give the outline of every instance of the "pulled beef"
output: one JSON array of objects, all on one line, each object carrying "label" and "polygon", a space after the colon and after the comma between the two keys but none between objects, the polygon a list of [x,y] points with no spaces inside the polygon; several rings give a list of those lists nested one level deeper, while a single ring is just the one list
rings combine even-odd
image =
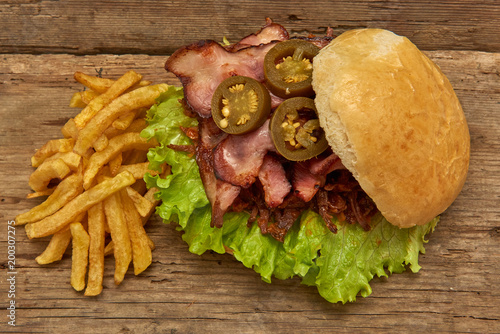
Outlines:
[{"label": "pulled beef", "polygon": [[326,185],[319,188],[315,196],[307,202],[296,196],[295,192],[290,192],[284,200],[282,204],[274,208],[269,207],[266,203],[262,184],[258,181],[246,189],[242,189],[239,195],[235,200],[229,211],[240,212],[246,212],[250,214],[247,224],[251,226],[254,222],[258,224],[262,234],[269,234],[277,240],[283,242],[285,235],[304,211],[310,209],[318,213],[323,219],[328,229],[333,233],[337,233],[337,226],[331,221],[334,217],[340,222],[345,222],[351,224],[359,223],[364,230],[370,230],[370,219],[378,210],[373,202],[360,187],[358,183],[347,169],[332,171],[328,176]]}]

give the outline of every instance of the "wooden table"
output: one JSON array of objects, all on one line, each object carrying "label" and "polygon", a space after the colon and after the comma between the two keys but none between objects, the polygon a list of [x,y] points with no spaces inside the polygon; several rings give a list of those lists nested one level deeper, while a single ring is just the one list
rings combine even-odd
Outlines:
[{"label": "wooden table", "polygon": [[[0,257],[0,332],[191,333],[411,332],[500,332],[500,34],[500,5],[494,1],[412,1],[406,2],[362,0],[353,4],[347,1],[211,1],[130,1],[117,3],[109,1],[6,1],[0,3]],[[458,199],[444,214],[420,258],[421,271],[416,275],[409,272],[372,280],[373,295],[345,305],[328,303],[312,288],[300,285],[298,280],[263,282],[258,275],[227,255],[209,253],[199,256],[191,254],[174,226],[162,223],[158,217],[152,217],[146,228],[157,246],[151,267],[137,278],[130,272],[119,288],[113,284],[113,259],[106,259],[104,290],[100,296],[88,299],[69,286],[71,263],[69,254],[58,263],[40,267],[33,259],[45,248],[48,239],[27,240],[22,227],[16,230],[16,268],[15,281],[16,327],[7,325],[9,278],[7,263],[7,223],[20,213],[40,202],[24,198],[29,191],[30,155],[47,140],[60,137],[60,128],[76,111],[67,106],[72,93],[82,88],[73,79],[73,72],[100,73],[107,77],[117,77],[132,68],[155,82],[179,83],[163,70],[165,59],[178,47],[201,39],[236,40],[259,29],[267,15],[285,26],[292,35],[323,34],[329,25],[337,35],[347,30],[362,27],[381,27],[407,36],[433,59],[450,79],[463,106],[470,127],[472,152],[468,179]]]}]

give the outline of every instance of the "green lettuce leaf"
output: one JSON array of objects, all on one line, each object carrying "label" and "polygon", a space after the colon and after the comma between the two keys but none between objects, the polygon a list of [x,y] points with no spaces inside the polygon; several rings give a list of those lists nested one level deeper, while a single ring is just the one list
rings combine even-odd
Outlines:
[{"label": "green lettuce leaf", "polygon": [[303,284],[314,286],[325,299],[333,303],[355,301],[358,295],[365,297],[371,294],[370,280],[376,275],[380,277],[402,272],[408,267],[414,272],[419,272],[418,253],[424,253],[425,236],[432,231],[438,222],[437,218],[425,225],[406,229],[400,229],[390,224],[379,214],[372,218],[372,231],[366,232],[358,225],[352,225],[336,221],[338,231],[335,235],[329,231],[321,217],[313,211],[305,211],[287,234],[282,244],[268,235],[262,235],[257,224],[247,227],[248,213],[226,213],[223,228],[210,228],[211,208],[206,196],[195,159],[187,153],[169,149],[168,144],[183,145],[193,144],[189,138],[180,130],[179,126],[189,127],[197,125],[197,120],[185,115],[179,101],[182,97],[182,88],[172,87],[161,95],[157,104],[148,111],[148,126],[141,134],[147,138],[155,137],[161,145],[149,151],[148,158],[153,169],[166,162],[171,166],[172,173],[164,178],[148,175],[144,176],[148,186],[161,189],[156,195],[163,201],[157,208],[157,213],[166,222],[177,221],[179,230],[183,231],[182,239],[189,245],[189,251],[199,255],[209,250],[221,253],[230,252],[247,267],[255,270],[267,282],[271,282],[272,278],[285,279],[297,276],[301,278]]}]

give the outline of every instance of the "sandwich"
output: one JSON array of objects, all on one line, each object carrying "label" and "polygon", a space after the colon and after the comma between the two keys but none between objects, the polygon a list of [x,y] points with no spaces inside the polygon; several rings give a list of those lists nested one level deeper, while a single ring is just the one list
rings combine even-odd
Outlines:
[{"label": "sandwich", "polygon": [[147,186],[159,188],[157,197],[163,201],[156,211],[166,222],[176,221],[191,252],[201,254],[209,250],[231,254],[245,265],[259,273],[264,281],[300,277],[304,284],[314,286],[327,301],[346,303],[371,294],[370,280],[376,275],[380,277],[409,270],[419,271],[418,254],[424,252],[425,236],[435,228],[441,213],[447,209],[458,195],[465,182],[469,160],[470,138],[464,113],[449,81],[436,65],[406,38],[382,29],[358,29],[334,37],[330,29],[324,37],[311,36],[291,38],[284,27],[268,20],[263,28],[233,44],[205,40],[178,49],[166,62],[166,68],[180,79],[182,87],[171,87],[148,112],[149,126],[143,132],[143,136],[156,139],[161,145],[149,151],[148,158],[153,168],[167,162],[173,172],[166,177],[146,176]]}]

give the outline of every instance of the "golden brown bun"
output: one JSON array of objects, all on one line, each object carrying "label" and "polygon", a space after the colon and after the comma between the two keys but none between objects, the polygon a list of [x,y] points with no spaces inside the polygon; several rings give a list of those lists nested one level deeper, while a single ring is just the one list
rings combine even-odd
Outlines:
[{"label": "golden brown bun", "polygon": [[320,122],[326,133],[330,145],[388,221],[396,226],[403,227],[425,224],[448,208],[458,195],[465,181],[469,162],[470,138],[464,113],[450,83],[437,66],[406,38],[381,29],[361,29],[347,32],[336,38],[313,59],[313,87],[316,93],[315,102],[318,110]]}]

